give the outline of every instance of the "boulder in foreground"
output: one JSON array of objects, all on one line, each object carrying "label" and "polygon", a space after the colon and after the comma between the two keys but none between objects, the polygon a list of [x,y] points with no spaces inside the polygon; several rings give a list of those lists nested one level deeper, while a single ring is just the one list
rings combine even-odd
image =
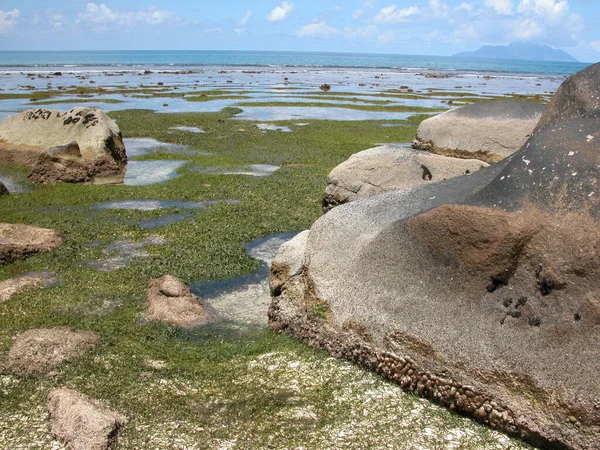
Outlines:
[{"label": "boulder in foreground", "polygon": [[62,242],[60,233],[52,229],[48,229],[22,224],[12,224],[0,223],[0,265],[6,264],[18,259],[23,259],[33,254],[45,251],[50,251],[60,246]]},{"label": "boulder in foreground", "polygon": [[489,165],[477,159],[464,159],[441,156],[427,152],[385,145],[356,153],[335,168],[330,172],[322,201],[323,208],[325,212],[336,206],[370,196],[394,190],[410,188],[424,184],[440,181],[471,173]]},{"label": "boulder in foreground", "polygon": [[501,160],[518,150],[525,142],[532,132],[545,109],[545,105],[539,103],[513,100],[494,100],[483,102],[479,102],[453,109],[425,120],[419,125],[416,136],[413,142],[413,148],[419,149],[447,156],[478,159],[491,163]]},{"label": "boulder in foreground", "polygon": [[182,281],[170,275],[166,275],[160,278],[150,281],[147,294],[147,302],[146,317],[147,321],[160,322],[184,328],[192,328],[214,322],[216,318],[216,313],[210,306],[200,301]]},{"label": "boulder in foreground", "polygon": [[[275,258],[272,267],[273,300],[269,312],[270,328],[299,337],[340,357],[355,361],[413,391],[545,449],[596,449],[600,438],[600,397],[598,345],[600,338],[600,204],[597,181],[600,177],[600,124],[596,117],[583,118],[556,122],[537,131],[519,151],[504,160],[470,175],[410,189],[390,192],[337,207],[319,219],[306,237],[299,237]],[[578,75],[591,76],[589,96],[600,96],[600,79],[593,76],[599,65]]]},{"label": "boulder in foreground", "polygon": [[74,141],[78,143],[82,157],[91,167],[92,172],[96,176],[118,174],[122,173],[127,161],[125,149],[119,129],[115,122],[107,116],[105,112],[97,108],[86,108],[78,107],[65,112],[40,108],[33,110],[27,110],[7,118],[0,122],[0,156],[7,163],[35,165],[42,151],[50,147],[63,146]]},{"label": "boulder in foreground", "polygon": [[105,450],[116,444],[118,433],[126,421],[124,416],[109,410],[99,403],[76,391],[69,389],[53,389],[48,396],[48,409],[50,417],[51,432],[71,450]]},{"label": "boulder in foreground", "polygon": [[24,375],[39,373],[81,356],[89,350],[100,343],[100,337],[91,331],[73,331],[65,326],[45,329],[30,329],[16,336],[7,356],[5,366],[9,371]]}]

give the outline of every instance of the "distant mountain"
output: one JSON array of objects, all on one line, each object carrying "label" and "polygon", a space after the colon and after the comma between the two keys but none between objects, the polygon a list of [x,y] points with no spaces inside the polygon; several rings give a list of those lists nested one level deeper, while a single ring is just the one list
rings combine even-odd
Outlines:
[{"label": "distant mountain", "polygon": [[470,58],[488,58],[517,59],[542,61],[565,62],[578,62],[574,57],[561,50],[552,48],[547,45],[532,44],[524,43],[512,43],[505,46],[494,46],[486,45],[475,51],[456,53],[453,57]]}]

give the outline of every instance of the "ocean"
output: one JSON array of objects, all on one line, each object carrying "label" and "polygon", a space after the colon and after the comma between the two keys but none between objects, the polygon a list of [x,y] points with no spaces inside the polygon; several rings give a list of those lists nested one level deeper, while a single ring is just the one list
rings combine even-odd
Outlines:
[{"label": "ocean", "polygon": [[52,70],[69,69],[118,68],[122,69],[144,67],[157,69],[176,68],[205,68],[218,67],[291,68],[384,69],[402,71],[457,71],[487,73],[538,74],[569,75],[586,67],[587,63],[491,59],[470,59],[442,56],[386,54],[291,52],[222,51],[32,51],[17,52],[0,51],[0,69],[5,71],[25,69]]},{"label": "ocean", "polygon": [[[455,57],[375,54],[223,51],[100,51],[12,52],[0,51],[0,119],[24,110],[41,106],[66,110],[84,103],[110,111],[129,109],[148,109],[165,113],[198,112],[213,112],[229,106],[240,107],[244,111],[236,118],[267,121],[296,119],[351,120],[405,120],[411,113],[386,110],[370,111],[353,109],[347,105],[356,102],[356,95],[376,105],[381,99],[376,96],[402,89],[415,95],[388,100],[387,106],[426,107],[441,110],[458,101],[446,95],[496,98],[524,94],[547,98],[553,94],[565,77],[587,66],[583,63],[453,58]],[[331,86],[331,96],[321,102],[313,95],[323,83]],[[193,96],[213,93],[205,101],[194,101]],[[243,95],[244,106],[239,99],[216,94]],[[49,92],[45,99],[41,92]]]}]

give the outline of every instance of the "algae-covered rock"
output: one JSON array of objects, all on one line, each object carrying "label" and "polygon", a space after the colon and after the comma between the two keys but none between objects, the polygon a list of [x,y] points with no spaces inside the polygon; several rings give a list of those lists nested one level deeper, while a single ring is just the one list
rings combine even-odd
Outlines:
[{"label": "algae-covered rock", "polygon": [[50,416],[50,427],[53,434],[71,450],[105,450],[116,444],[119,431],[125,423],[125,417],[118,413],[111,411],[99,402],[91,399],[75,390],[59,388],[61,389],[54,389],[49,393],[47,406]]},{"label": "algae-covered rock", "polygon": [[9,263],[15,260],[25,258],[33,254],[53,250],[62,244],[62,239],[60,234],[57,230],[48,229],[22,224],[14,224],[0,223],[0,265]]}]

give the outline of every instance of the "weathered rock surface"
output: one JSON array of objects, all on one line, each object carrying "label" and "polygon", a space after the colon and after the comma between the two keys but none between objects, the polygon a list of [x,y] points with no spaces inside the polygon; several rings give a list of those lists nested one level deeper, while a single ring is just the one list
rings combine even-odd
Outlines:
[{"label": "weathered rock surface", "polygon": [[161,322],[185,328],[192,328],[214,322],[216,314],[212,308],[200,301],[182,281],[170,275],[166,275],[160,278],[150,281],[147,296],[146,320],[150,321]]},{"label": "weathered rock surface", "polygon": [[55,282],[55,279],[53,275],[49,273],[29,273],[10,279],[0,281],[0,303],[10,299],[15,294],[30,287],[33,287],[41,285],[49,285]]},{"label": "weathered rock surface", "polygon": [[[600,201],[598,197],[600,122],[594,117],[558,122],[537,131],[519,151],[496,164],[465,177],[379,195],[335,208],[313,224],[303,251],[275,257],[271,280],[288,280],[273,290],[273,301],[269,313],[271,328],[299,337],[336,355],[359,363],[411,390],[543,448],[570,449],[596,449],[600,438],[600,392],[598,346],[600,339]],[[285,266],[302,268],[285,271]]]},{"label": "weathered rock surface", "polygon": [[50,147],[42,151],[36,163],[28,177],[33,182],[45,184],[50,184],[62,182],[73,183],[77,183],[90,181],[94,174],[94,170],[92,166],[85,161],[82,157],[78,143],[74,141],[70,143],[62,146]]},{"label": "weathered rock surface", "polygon": [[582,118],[595,118],[600,117],[600,66],[595,64],[573,75],[563,82],[555,94],[552,101],[540,119],[535,129],[538,130],[550,124],[568,120],[576,120]]},{"label": "weathered rock surface", "polygon": [[100,343],[100,337],[91,331],[73,331],[65,326],[45,329],[30,329],[16,336],[7,356],[5,366],[10,372],[26,375],[38,373],[57,366],[65,362],[79,357]]},{"label": "weathered rock surface", "polygon": [[35,165],[42,151],[49,147],[63,146],[74,141],[78,143],[83,159],[92,166],[94,175],[118,174],[123,172],[127,159],[120,131],[116,123],[101,110],[97,108],[87,108],[77,107],[66,112],[44,109],[28,110],[6,118],[0,124],[0,155],[5,162],[29,165]]},{"label": "weathered rock surface", "polygon": [[385,145],[356,153],[347,160],[332,170],[327,179],[327,185],[322,201],[323,208],[325,212],[336,206],[370,196],[394,190],[410,188],[424,184],[440,181],[471,173],[489,165],[477,159],[463,159],[442,156],[427,152]]},{"label": "weathered rock surface", "polygon": [[12,224],[0,223],[0,265],[9,263],[15,260],[25,258],[33,254],[45,251],[50,251],[61,245],[62,241],[60,233],[52,229],[48,229],[22,224]]},{"label": "weathered rock surface", "polygon": [[475,158],[491,163],[495,162],[513,153],[521,147],[532,132],[545,109],[545,105],[532,102],[512,100],[494,100],[486,102],[480,102],[456,108],[425,120],[419,126],[413,144],[414,148],[448,156],[463,158]]},{"label": "weathered rock surface", "polygon": [[48,396],[48,410],[50,414],[50,424],[52,433],[71,450],[105,450],[117,443],[118,433],[125,423],[125,417],[108,409],[99,403],[76,391],[69,389],[53,389]]},{"label": "weathered rock surface", "polygon": [[9,195],[10,193],[7,187],[0,181],[0,196],[5,195]]}]

